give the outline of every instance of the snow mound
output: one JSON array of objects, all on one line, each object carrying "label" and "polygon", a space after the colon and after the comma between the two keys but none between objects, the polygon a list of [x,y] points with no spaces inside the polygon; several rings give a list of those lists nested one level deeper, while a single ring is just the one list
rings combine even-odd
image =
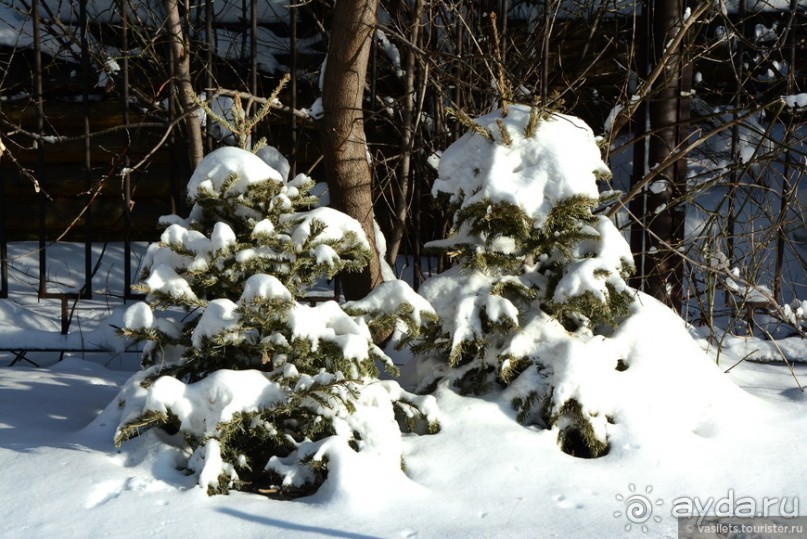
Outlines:
[{"label": "snow mound", "polygon": [[246,191],[247,186],[268,181],[284,182],[282,174],[270,166],[262,159],[249,151],[233,147],[222,147],[208,154],[196,168],[187,185],[188,196],[191,201],[195,201],[202,190],[209,196],[217,196],[227,181],[236,177],[229,189],[235,192],[242,193]]},{"label": "snow mound", "polygon": [[533,136],[527,136],[525,126],[529,124],[530,106],[510,105],[506,117],[499,110],[479,118],[474,122],[491,134],[493,141],[474,132],[467,133],[443,152],[438,169],[439,179],[435,181],[432,192],[434,196],[444,193],[451,195],[451,201],[466,206],[480,201],[506,202],[519,206],[534,220],[536,228],[542,225],[553,206],[563,199],[582,194],[596,199],[599,195],[596,182],[597,176],[610,174],[600,155],[593,132],[583,121],[575,117],[554,113],[539,123]]},{"label": "snow mound", "polygon": [[[580,119],[521,106],[512,106],[476,120],[462,119],[471,130],[443,153],[433,194],[448,193],[457,209],[451,237],[429,244],[456,254],[460,264],[424,283],[420,292],[436,311],[439,326],[428,328],[416,348],[420,357],[418,376],[422,390],[445,384],[463,394],[498,395],[514,409],[516,421],[553,432],[562,451],[578,457],[599,457],[645,444],[658,448],[656,440],[711,435],[715,422],[746,406],[748,399],[711,364],[686,330],[682,320],[661,303],[630,288],[625,281],[632,268],[632,256],[626,240],[610,220],[593,212],[599,199],[596,178],[609,175],[591,130]],[[689,397],[680,403],[683,390]]]}]

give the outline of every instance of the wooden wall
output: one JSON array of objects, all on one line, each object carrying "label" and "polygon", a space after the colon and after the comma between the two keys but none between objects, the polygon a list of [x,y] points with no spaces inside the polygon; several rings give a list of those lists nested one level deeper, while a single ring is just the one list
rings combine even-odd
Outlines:
[{"label": "wooden wall", "polygon": [[[32,146],[30,137],[6,134],[8,153],[0,159],[0,186],[4,194],[3,216],[9,241],[37,238],[41,216],[44,220],[48,240],[55,240],[66,232],[66,240],[83,240],[87,217],[91,220],[93,240],[122,239],[128,232],[131,239],[153,239],[159,234],[158,217],[179,210],[184,202],[184,186],[190,172],[180,136],[175,143],[170,136],[149,159],[147,164],[129,175],[129,215],[127,209],[126,185],[122,173],[127,165],[132,167],[154,150],[165,132],[164,121],[130,110],[129,129],[123,128],[123,111],[120,101],[109,99],[89,102],[90,132],[104,132],[89,139],[89,172],[85,164],[85,141],[83,137],[85,112],[83,103],[53,98],[44,103],[45,133],[59,133],[59,140]],[[3,103],[3,112],[9,120],[32,132],[36,132],[36,108],[30,100]],[[31,177],[35,178],[42,189],[38,193]],[[137,126],[144,123],[149,127]]]}]

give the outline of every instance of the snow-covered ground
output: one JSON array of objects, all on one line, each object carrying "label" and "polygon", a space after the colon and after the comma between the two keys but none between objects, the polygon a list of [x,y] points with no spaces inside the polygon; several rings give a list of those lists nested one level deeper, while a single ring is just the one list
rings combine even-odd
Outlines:
[{"label": "snow-covered ground", "polygon": [[[405,457],[410,480],[384,486],[383,496],[365,497],[360,491],[322,501],[316,497],[284,502],[236,492],[226,496],[208,497],[192,478],[175,469],[176,455],[168,449],[154,453],[144,441],[141,452],[118,453],[111,444],[117,423],[101,412],[130,373],[109,370],[94,362],[70,359],[46,369],[17,366],[0,370],[0,467],[4,481],[0,494],[0,536],[5,538],[162,537],[236,536],[241,537],[676,537],[677,527],[671,512],[675,498],[720,499],[733,492],[736,499],[749,497],[761,504],[764,498],[787,499],[786,510],[807,503],[803,478],[807,468],[801,455],[807,429],[804,398],[786,368],[746,363],[733,370],[730,379],[750,394],[730,425],[714,424],[696,435],[670,439],[664,435],[665,424],[657,424],[660,445],[652,437],[596,460],[575,459],[559,451],[551,433],[521,427],[514,421],[507,402],[460,397],[449,391],[438,392],[443,428],[439,434],[405,440]],[[628,496],[638,493],[653,501],[651,519],[634,523],[625,515]],[[690,397],[687,386],[674,389],[683,404]],[[807,381],[807,369],[799,367],[796,375]]]},{"label": "snow-covered ground", "polygon": [[[326,491],[294,501],[278,501],[243,493],[208,497],[195,478],[176,469],[182,458],[178,450],[149,434],[127,442],[125,453],[115,449],[112,442],[119,418],[115,400],[118,389],[137,367],[134,357],[95,352],[53,364],[54,356],[34,358],[50,366],[38,369],[24,363],[0,368],[0,538],[237,536],[260,537],[677,537],[676,509],[730,499],[762,504],[775,498],[771,513],[798,514],[807,503],[806,465],[800,455],[807,442],[807,403],[796,382],[807,383],[807,366],[796,365],[793,375],[785,365],[743,362],[724,374],[739,358],[730,351],[721,356],[719,368],[709,356],[700,354],[670,312],[648,301],[639,317],[633,317],[626,335],[642,335],[644,343],[631,370],[641,383],[625,383],[623,398],[658,412],[658,420],[635,423],[623,438],[616,429],[609,454],[594,460],[577,459],[558,450],[555,432],[519,426],[509,403],[496,394],[484,399],[459,396],[446,388],[437,391],[442,430],[437,434],[404,438],[405,477],[357,490]],[[25,301],[22,277],[12,280],[18,301],[0,300],[0,342],[11,345],[15,320],[28,332],[41,329],[52,335],[59,314],[57,301],[36,302],[33,288]],[[96,335],[107,333],[105,316],[119,314],[120,300],[99,293],[93,303],[86,303],[72,329]],[[100,289],[114,293],[120,290],[121,268],[110,265]],[[61,268],[81,268],[80,249],[73,249]],[[677,409],[698,425],[671,424]],[[23,275],[27,262],[15,257],[13,275]],[[695,409],[690,404],[709,400],[709,408]],[[407,354],[397,353],[396,363],[406,362]],[[72,282],[66,272],[59,282]],[[2,356],[6,366],[13,356]]]}]

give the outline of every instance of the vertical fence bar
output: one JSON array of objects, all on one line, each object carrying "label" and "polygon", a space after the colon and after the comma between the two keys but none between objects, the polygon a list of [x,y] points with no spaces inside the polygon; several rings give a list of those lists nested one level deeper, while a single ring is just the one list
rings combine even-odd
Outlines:
[{"label": "vertical fence bar", "polygon": [[92,172],[90,122],[90,79],[91,75],[89,46],[87,33],[88,29],[87,0],[80,0],[80,18],[81,67],[82,71],[83,125],[84,159],[84,179],[86,198],[86,207],[84,215],[84,273],[84,284],[76,299],[83,298],[92,299],[92,241],[93,237],[92,204]]},{"label": "vertical fence bar", "polygon": [[377,99],[378,63],[378,42],[374,36],[371,40],[371,50],[369,60],[369,104],[370,110],[366,113],[369,118],[375,117]]},{"label": "vertical fence bar", "polygon": [[291,109],[290,113],[291,147],[289,180],[296,176],[297,164],[298,137],[297,128],[297,120],[294,113],[297,108],[297,56],[298,52],[297,47],[297,7],[294,0],[290,0],[289,5],[290,47],[290,79],[289,83],[290,99],[290,105]]},{"label": "vertical fence bar", "polygon": [[[205,87],[207,92],[211,92],[214,84],[214,65],[213,67],[214,57],[213,52],[215,44],[215,38],[213,34],[214,15],[213,6],[213,0],[205,0],[205,28],[206,48]],[[205,126],[205,138],[206,150],[208,153],[212,151],[214,146],[214,141],[212,135],[211,124],[214,120],[208,117]],[[210,100],[210,94],[206,97]]]},{"label": "vertical fence bar", "polygon": [[[674,135],[674,152],[681,148],[685,147],[690,136],[692,90],[693,78],[693,61],[689,54],[692,49],[693,39],[690,32],[681,45],[677,60],[678,73]],[[685,252],[685,228],[688,192],[687,177],[689,157],[682,155],[671,167],[671,174],[674,181],[672,199],[674,204],[671,209],[672,217],[671,246],[680,252]],[[685,316],[685,290],[687,263],[684,256],[677,260],[678,254],[673,252],[673,266],[677,268],[671,281],[673,304],[678,304],[678,311]],[[682,6],[687,7],[691,2],[684,0]],[[683,20],[679,20],[676,24],[683,24]]]},{"label": "vertical fence bar", "polygon": [[[241,0],[241,25],[243,25],[241,28],[241,47],[240,49],[241,53],[239,57],[240,61],[244,59],[249,42],[248,19],[249,7],[246,0]],[[247,80],[242,80],[245,88],[249,85]]]},{"label": "vertical fence bar", "polygon": [[[6,223],[8,213],[6,203],[5,190],[6,176],[2,168],[0,168],[0,298],[8,298],[9,293],[8,286],[8,241]],[[2,159],[2,139],[0,139],[0,159]]]},{"label": "vertical fence bar", "polygon": [[46,176],[44,137],[44,91],[41,40],[41,23],[39,10],[40,0],[32,0],[31,6],[33,23],[34,55],[34,93],[36,122],[35,131],[37,136],[36,145],[36,158],[35,173],[41,188],[39,193],[38,216],[39,223],[38,238],[39,271],[38,280],[38,298],[43,299],[59,299],[61,306],[61,334],[68,334],[70,321],[68,313],[68,298],[77,298],[78,294],[56,293],[49,292],[47,288],[47,228],[46,223],[48,196],[47,192],[48,182]]},{"label": "vertical fence bar", "polygon": [[[8,298],[9,293],[8,282],[8,244],[7,227],[7,203],[5,193],[6,174],[0,167],[0,210],[2,213],[0,216],[0,298]],[[0,160],[2,159],[3,147],[2,139],[0,137]]]},{"label": "vertical fence bar", "polygon": [[254,97],[258,92],[258,66],[257,35],[257,0],[250,0],[250,33],[250,92]]},{"label": "vertical fence bar", "polygon": [[[421,203],[422,185],[426,180],[427,176],[424,172],[423,159],[416,159],[415,164],[415,175],[412,184],[412,202],[410,219],[411,225],[411,232],[413,239],[410,243],[412,254],[412,277],[411,284],[414,291],[418,292],[421,283],[422,267],[421,257],[422,253]],[[431,31],[428,26],[428,21],[432,21],[431,14],[432,7],[425,2],[423,15],[427,23],[421,34],[421,42],[419,46],[424,50],[429,50],[431,43]],[[421,114],[428,114],[427,110],[432,106],[427,103],[426,90],[429,81],[422,81],[424,92],[421,96],[421,104],[419,108]],[[425,127],[421,127],[421,133],[428,135],[428,131]],[[426,151],[426,147],[421,141],[420,146]],[[422,76],[426,77],[429,72],[424,72]]]},{"label": "vertical fence bar", "polygon": [[45,268],[47,264],[46,257],[46,225],[45,221],[47,197],[46,184],[44,176],[44,147],[42,139],[44,123],[43,96],[43,83],[41,41],[39,9],[39,0],[32,0],[31,11],[34,47],[34,96],[36,120],[35,131],[38,137],[36,141],[36,176],[41,188],[38,198],[38,232],[39,286],[38,295],[41,297],[46,294]]},{"label": "vertical fence bar", "polygon": [[0,210],[2,210],[2,214],[0,217],[0,298],[8,298],[9,291],[8,288],[8,261],[7,242],[6,217],[7,213],[5,193],[5,174],[0,168]]},{"label": "vertical fence bar", "polygon": [[[133,226],[132,217],[133,202],[132,197],[131,175],[129,171],[130,159],[127,151],[122,163],[123,169],[122,180],[123,184],[124,222],[124,272],[123,295],[124,301],[142,299],[145,295],[132,293],[131,287],[133,283],[132,268],[132,245],[131,238]],[[124,133],[124,143],[130,143],[128,127],[130,123],[130,99],[129,86],[130,82],[129,43],[129,30],[128,15],[126,7],[126,0],[119,0],[119,15],[121,19],[121,78],[123,87],[121,94],[121,112],[123,124],[127,126]]]},{"label": "vertical fence bar", "polygon": [[[740,185],[741,176],[740,167],[742,160],[740,156],[740,125],[737,120],[741,113],[741,108],[744,103],[743,94],[744,90],[743,79],[746,31],[746,2],[739,2],[738,11],[739,37],[734,59],[735,81],[736,81],[734,101],[734,109],[732,115],[734,122],[731,132],[731,152],[732,164],[729,179],[729,184],[727,218],[727,232],[726,245],[728,262],[730,267],[734,267],[735,250],[736,206],[737,191]],[[732,293],[728,289],[724,293],[724,298],[727,304]]]},{"label": "vertical fence bar", "polygon": [[412,225],[412,232],[415,240],[411,242],[413,253],[413,267],[412,286],[415,292],[418,292],[421,281],[422,272],[421,257],[421,188],[422,180],[425,176],[422,169],[422,160],[416,161],[417,178],[413,183],[412,213],[411,217]]},{"label": "vertical fence bar", "polygon": [[548,100],[549,56],[550,24],[550,4],[555,4],[550,0],[545,0],[543,14],[543,29],[541,59],[541,78],[540,82],[541,102],[544,107]]},{"label": "vertical fence bar", "polygon": [[[785,149],[784,164],[780,197],[780,208],[777,220],[777,229],[775,269],[774,278],[774,298],[777,303],[781,303],[783,299],[782,284],[786,240],[785,233],[785,227],[790,206],[798,182],[791,182],[791,175],[795,176],[797,170],[790,141],[793,131],[793,122],[792,115],[782,136],[782,143]],[[796,88],[795,82],[796,56],[796,38],[794,26],[797,9],[797,0],[791,0],[789,19],[786,31],[786,45],[788,49],[788,69],[785,92],[789,95],[794,95]]]},{"label": "vertical fence bar", "polygon": [[[171,195],[171,213],[178,214],[180,206],[177,177],[180,172],[180,167],[178,163],[178,156],[182,154],[179,139],[176,134],[176,129],[173,129],[169,138],[169,144],[171,148],[169,188]],[[177,67],[172,53],[170,40],[174,38],[169,34],[166,44],[166,53],[168,57],[168,70],[169,78],[167,103],[168,105],[168,124],[177,119],[176,94]]]},{"label": "vertical fence bar", "polygon": [[48,183],[45,176],[45,151],[43,138],[44,132],[44,111],[43,78],[39,0],[33,0],[31,4],[34,47],[34,91],[35,111],[36,157],[35,174],[41,188],[38,199],[38,261],[39,265],[38,284],[38,295],[40,299],[54,298],[58,296],[61,301],[61,333],[66,334],[68,329],[67,312],[67,298],[63,295],[50,294],[47,289],[46,212],[47,202],[49,197],[47,193]]},{"label": "vertical fence bar", "polygon": [[[641,220],[646,211],[646,194],[642,192],[632,199],[629,204],[631,226],[630,231],[630,243],[637,271],[630,277],[629,284],[640,291],[644,289],[646,241],[646,234]],[[641,181],[647,172],[648,148],[648,103],[645,99],[637,108],[635,114],[635,123],[636,141],[633,147],[633,162],[631,186]],[[634,14],[639,20],[636,41],[638,45],[636,70],[641,79],[645,80],[649,72],[649,41],[650,37],[648,7],[643,2],[640,14]]]},{"label": "vertical fence bar", "polygon": [[[131,264],[132,260],[131,253],[131,243],[130,239],[132,227],[131,206],[131,176],[128,170],[129,166],[128,152],[122,164],[124,168],[122,178],[123,185],[124,243],[124,276],[123,291],[124,301],[130,299],[131,293],[132,277]],[[121,107],[122,121],[125,126],[129,125],[129,67],[128,56],[129,52],[128,37],[128,25],[125,0],[119,0],[119,15],[121,19],[121,44],[122,78]],[[124,136],[128,137],[128,126]]]},{"label": "vertical fence bar", "polygon": [[499,19],[501,20],[500,39],[499,48],[501,52],[501,60],[503,65],[507,66],[507,38],[509,27],[509,0],[499,0],[499,6],[500,14]]}]

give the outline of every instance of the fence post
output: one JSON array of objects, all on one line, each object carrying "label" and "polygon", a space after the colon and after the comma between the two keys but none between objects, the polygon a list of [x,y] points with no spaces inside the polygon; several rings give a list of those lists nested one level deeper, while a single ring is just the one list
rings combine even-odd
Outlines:
[{"label": "fence post", "polygon": [[[7,213],[6,209],[5,188],[5,174],[0,168],[0,249],[0,298],[8,298],[8,267],[7,240],[6,219]],[[0,159],[2,159],[2,139],[0,139]]]},{"label": "fence post", "polygon": [[89,48],[87,35],[88,29],[87,0],[80,0],[80,34],[83,108],[84,175],[86,206],[84,212],[84,258],[84,285],[75,298],[76,302],[81,298],[92,299],[92,241],[93,237],[92,216],[92,171],[90,125],[90,102],[89,98],[91,73]]},{"label": "fence post", "polygon": [[294,113],[297,108],[297,53],[297,6],[295,0],[290,0],[289,5],[290,45],[290,53],[291,57],[289,89],[290,93],[290,110],[289,115],[290,121],[291,141],[290,166],[289,179],[296,177],[297,163],[297,119]]}]

